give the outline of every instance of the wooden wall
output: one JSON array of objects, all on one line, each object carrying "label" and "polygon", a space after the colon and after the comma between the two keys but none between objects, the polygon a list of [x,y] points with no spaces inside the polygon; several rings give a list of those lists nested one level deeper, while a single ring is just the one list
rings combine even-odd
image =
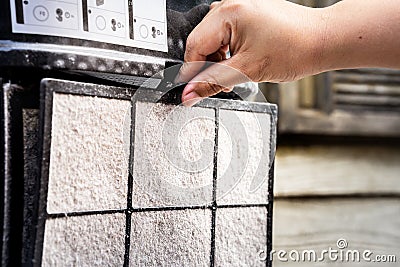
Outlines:
[{"label": "wooden wall", "polygon": [[382,146],[370,144],[364,145],[353,145],[310,146],[304,147],[294,146],[282,146],[278,148],[276,159],[275,198],[273,227],[274,249],[287,251],[296,250],[300,251],[313,249],[320,252],[324,249],[338,249],[336,243],[338,239],[345,239],[349,246],[343,250],[358,250],[362,252],[367,249],[373,252],[371,258],[378,254],[391,255],[396,255],[398,263],[354,262],[329,261],[328,257],[322,262],[281,262],[275,254],[273,266],[277,267],[282,266],[399,266],[400,258],[400,146]]}]

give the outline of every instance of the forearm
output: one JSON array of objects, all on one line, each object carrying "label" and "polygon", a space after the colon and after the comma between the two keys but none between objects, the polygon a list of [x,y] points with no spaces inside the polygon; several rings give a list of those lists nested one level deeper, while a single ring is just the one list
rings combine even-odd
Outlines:
[{"label": "forearm", "polygon": [[[324,8],[308,8],[294,4],[285,0],[226,0],[212,5],[211,11],[188,37],[185,56],[185,64],[180,72],[178,81],[189,82],[182,94],[182,102],[213,95],[240,82],[243,77],[259,82],[285,82],[297,80],[309,75],[337,69],[372,67],[400,68],[400,0],[344,0],[330,7]],[[202,64],[188,64],[194,62],[205,61],[214,57],[220,54],[219,63],[202,70]],[[231,58],[222,57],[226,51],[221,48],[229,48]]]},{"label": "forearm", "polygon": [[317,67],[316,72],[320,72],[337,69],[364,67],[377,67],[400,68],[400,2],[397,0],[345,0],[325,9],[314,10],[316,15],[323,26],[318,32],[315,42],[317,48],[316,65]]}]

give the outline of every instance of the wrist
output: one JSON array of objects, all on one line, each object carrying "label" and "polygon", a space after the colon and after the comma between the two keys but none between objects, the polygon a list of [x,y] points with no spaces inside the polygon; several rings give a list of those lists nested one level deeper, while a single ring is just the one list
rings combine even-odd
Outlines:
[{"label": "wrist", "polygon": [[294,51],[294,57],[297,71],[299,75],[299,78],[320,73],[329,69],[328,64],[333,63],[327,58],[330,57],[328,51],[330,44],[328,29],[328,25],[330,24],[331,17],[330,10],[323,8],[318,8],[300,7],[302,8],[297,10],[296,14],[299,19],[296,24],[296,35]]},{"label": "wrist", "polygon": [[[362,38],[361,30],[359,30],[354,26],[355,20],[353,16],[349,16],[344,7],[340,3],[324,8],[314,9],[315,14],[314,31],[312,45],[314,52],[314,74],[334,70],[346,68],[354,68],[362,64],[362,59],[359,55],[360,48],[359,43]],[[357,35],[361,33],[360,37]]]},{"label": "wrist", "polygon": [[305,36],[307,44],[306,51],[304,53],[308,67],[308,71],[307,75],[312,75],[334,69],[334,58],[332,49],[333,45],[333,36],[336,36],[332,32],[333,11],[329,8],[310,8],[307,15],[308,19]]}]

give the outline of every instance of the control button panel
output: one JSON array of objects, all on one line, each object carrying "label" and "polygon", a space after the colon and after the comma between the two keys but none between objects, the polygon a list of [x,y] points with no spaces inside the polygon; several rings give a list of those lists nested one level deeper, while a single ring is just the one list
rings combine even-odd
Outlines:
[{"label": "control button panel", "polygon": [[166,0],[151,0],[151,4],[146,0],[28,0],[10,0],[12,15],[12,27],[14,33],[36,34],[83,39],[128,46],[168,52],[167,38]]},{"label": "control button panel", "polygon": [[[24,20],[27,25],[47,25],[52,28],[56,28],[71,29],[78,30],[79,20],[78,11],[78,7],[76,4],[64,3],[60,5],[55,1],[48,1],[48,3],[42,2],[34,5],[24,4],[24,10],[26,14]],[[52,32],[56,32],[58,31],[50,30]]]},{"label": "control button panel", "polygon": [[89,7],[88,14],[88,31],[92,33],[102,34],[106,36],[114,36],[118,37],[123,38],[127,35],[126,22],[126,18],[125,14],[101,9],[97,8]]},{"label": "control button panel", "polygon": [[165,36],[165,32],[163,27],[163,23],[157,21],[153,21],[140,18],[137,18],[135,23],[136,29],[137,27],[136,39],[141,41],[150,42],[161,44],[164,42]]}]

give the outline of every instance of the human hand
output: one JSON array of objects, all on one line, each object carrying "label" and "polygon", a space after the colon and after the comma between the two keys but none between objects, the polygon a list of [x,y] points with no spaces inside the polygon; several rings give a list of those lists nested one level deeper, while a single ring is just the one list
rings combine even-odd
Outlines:
[{"label": "human hand", "polygon": [[[185,58],[185,62],[180,71],[177,80],[181,82],[189,82],[183,91],[182,102],[187,105],[192,105],[205,97],[211,96],[223,91],[229,91],[236,84],[250,80],[257,82],[265,81],[274,82],[293,81],[315,72],[319,51],[311,48],[315,47],[316,15],[313,9],[294,4],[283,0],[225,0],[221,2],[215,2],[210,6],[210,11],[202,21],[192,32],[187,39]],[[220,62],[203,70],[205,61]],[[229,49],[231,57],[226,59],[226,53]]]}]

